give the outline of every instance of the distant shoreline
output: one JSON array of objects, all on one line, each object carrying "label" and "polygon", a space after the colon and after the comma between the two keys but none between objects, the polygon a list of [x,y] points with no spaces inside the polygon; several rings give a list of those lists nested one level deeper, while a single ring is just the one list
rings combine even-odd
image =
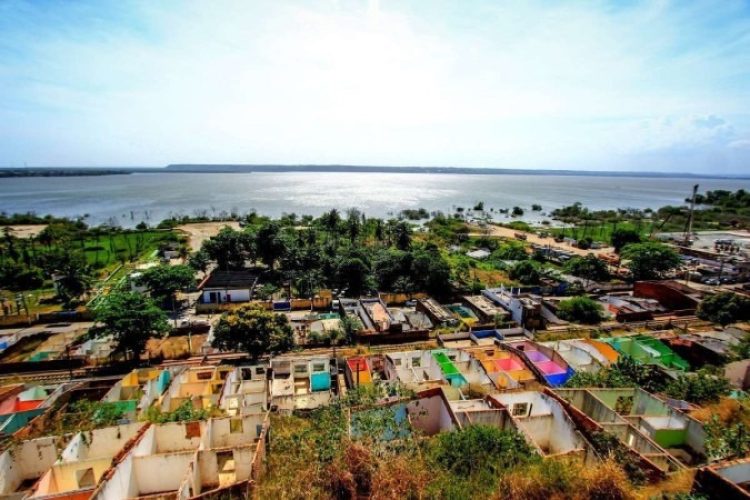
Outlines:
[{"label": "distant shoreline", "polygon": [[489,175],[537,175],[613,177],[724,179],[750,179],[749,175],[720,175],[684,173],[624,171],[611,171],[530,169],[451,167],[381,166],[329,165],[263,165],[241,164],[171,164],[165,167],[46,167],[0,168],[0,178],[23,177],[62,177],[85,176],[126,175],[136,173],[178,173],[223,174],[260,172],[265,173],[292,173],[296,172],[327,173],[391,173]]}]

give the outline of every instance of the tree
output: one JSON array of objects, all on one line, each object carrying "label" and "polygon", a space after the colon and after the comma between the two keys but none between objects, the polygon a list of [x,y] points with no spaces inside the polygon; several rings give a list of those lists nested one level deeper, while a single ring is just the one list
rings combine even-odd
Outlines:
[{"label": "tree", "polygon": [[281,229],[277,222],[267,222],[259,229],[255,237],[255,243],[258,256],[269,269],[274,269],[274,265],[277,260],[281,258],[287,249],[287,246],[282,238]]},{"label": "tree", "polygon": [[210,258],[216,261],[217,265],[221,270],[236,269],[241,269],[245,266],[245,262],[252,252],[253,239],[251,234],[243,232],[239,232],[227,227],[221,230],[218,235],[211,238],[203,243],[202,248]]},{"label": "tree", "polygon": [[741,295],[730,292],[721,292],[705,299],[701,302],[697,310],[697,314],[699,318],[721,324],[723,326],[739,321],[750,320],[750,299]]},{"label": "tree", "polygon": [[136,357],[142,352],[149,338],[166,333],[169,329],[165,313],[149,298],[137,292],[113,292],[105,296],[95,311],[95,320],[102,324],[102,328],[97,332],[98,336],[112,335],[118,345],[115,351],[129,357],[131,353]]},{"label": "tree", "polygon": [[191,255],[188,261],[188,265],[197,271],[205,273],[208,269],[211,259],[210,255],[203,249],[201,249]]},{"label": "tree", "polygon": [[633,276],[633,280],[639,280],[660,279],[664,273],[675,268],[680,264],[681,260],[677,252],[670,247],[664,244],[656,242],[646,242],[642,243],[633,243],[628,245],[623,248],[621,253],[624,258],[630,261],[628,266]]},{"label": "tree", "polygon": [[592,281],[605,281],[609,279],[609,272],[606,263],[592,254],[583,257],[577,256],[570,259],[565,266],[566,271],[575,276]]},{"label": "tree", "polygon": [[395,225],[394,229],[395,243],[396,247],[401,250],[408,250],[411,245],[411,230],[409,226],[406,222],[401,221]]},{"label": "tree", "polygon": [[158,303],[167,308],[174,308],[174,293],[179,290],[185,289],[190,287],[195,284],[194,270],[190,267],[186,265],[177,265],[173,266],[165,265],[150,268],[144,271],[138,283],[145,285],[149,290],[152,296]]},{"label": "tree", "polygon": [[92,279],[91,270],[86,261],[85,257],[79,253],[69,253],[66,257],[57,271],[58,277],[56,280],[56,290],[58,296],[66,307],[72,306],[75,301],[86,293],[91,285]]},{"label": "tree", "polygon": [[729,380],[722,376],[712,374],[704,370],[700,370],[694,374],[681,375],[675,380],[669,382],[666,387],[665,392],[669,397],[687,401],[701,405],[705,404],[718,402],[721,397],[729,394],[731,389]]},{"label": "tree", "polygon": [[355,255],[345,257],[339,261],[336,272],[338,282],[346,289],[349,296],[357,296],[361,295],[363,291],[369,287],[370,279],[370,271],[368,266],[363,259]]},{"label": "tree", "polygon": [[581,296],[561,301],[558,307],[557,314],[560,318],[568,321],[572,321],[585,324],[596,324],[601,321],[603,313],[603,308],[597,301],[585,296]]},{"label": "tree", "polygon": [[536,264],[529,260],[525,260],[518,263],[513,267],[510,270],[509,274],[510,278],[521,282],[521,283],[529,285],[538,284],[540,280],[540,275],[538,270]]},{"label": "tree", "polygon": [[509,241],[502,244],[493,252],[492,257],[496,259],[516,261],[517,260],[524,260],[528,258],[526,247],[523,243],[515,241]]},{"label": "tree", "polygon": [[626,245],[634,243],[641,243],[642,239],[639,233],[633,229],[625,228],[617,228],[612,231],[610,239],[612,245],[618,254]]},{"label": "tree", "polygon": [[294,346],[293,332],[286,316],[261,309],[254,306],[245,306],[223,315],[215,329],[213,346],[225,351],[243,351],[248,353],[254,361],[264,354],[282,352],[289,350]]}]

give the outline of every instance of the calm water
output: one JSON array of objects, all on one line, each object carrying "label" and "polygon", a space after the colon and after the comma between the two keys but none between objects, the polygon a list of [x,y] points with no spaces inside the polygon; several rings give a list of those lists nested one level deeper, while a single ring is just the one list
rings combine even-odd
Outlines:
[{"label": "calm water", "polygon": [[545,212],[578,201],[593,209],[620,208],[656,208],[668,204],[680,204],[690,194],[693,183],[699,183],[701,190],[750,188],[750,180],[534,175],[389,174],[385,173],[273,173],[227,174],[148,173],[117,176],[38,178],[0,178],[0,212],[31,212],[75,217],[88,214],[87,223],[94,225],[115,219],[123,226],[132,226],[143,220],[153,223],[172,215],[217,215],[224,211],[243,213],[255,210],[259,213],[272,216],[290,213],[318,215],[331,208],[345,209],[355,207],[372,216],[389,216],[409,207],[450,212],[459,206],[470,207],[483,200],[486,208],[509,208],[516,205],[528,210],[533,202],[541,204]]}]

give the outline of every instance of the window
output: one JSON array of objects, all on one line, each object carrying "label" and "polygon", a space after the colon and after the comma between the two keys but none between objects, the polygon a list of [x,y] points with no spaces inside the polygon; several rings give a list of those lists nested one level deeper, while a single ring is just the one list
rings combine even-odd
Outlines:
[{"label": "window", "polygon": [[529,404],[524,402],[525,403],[515,403],[512,408],[512,416],[527,416],[528,414],[529,408]]},{"label": "window", "polygon": [[86,468],[88,469],[76,470],[76,477],[79,489],[88,488],[93,488],[96,484],[93,468]]},{"label": "window", "polygon": [[411,361],[413,367],[421,367],[421,358],[419,357],[413,357]]},{"label": "window", "polygon": [[243,431],[243,420],[240,418],[233,419],[235,418],[231,419],[230,420],[230,432],[231,434],[235,434],[242,433]]},{"label": "window", "polygon": [[307,365],[295,365],[294,368],[294,372],[297,374],[303,374],[307,373]]},{"label": "window", "polygon": [[486,350],[485,353],[486,356],[490,357],[494,355],[494,350],[490,349],[491,350]]},{"label": "window", "polygon": [[264,367],[257,367],[256,370],[256,374],[259,375],[264,375],[266,372]]},{"label": "window", "polygon": [[402,360],[399,358],[395,358],[394,361],[395,366],[401,366],[402,364]]},{"label": "window", "polygon": [[208,380],[212,378],[212,372],[210,371],[201,371],[203,372],[198,372],[195,377],[199,380]]},{"label": "window", "polygon": [[313,371],[316,372],[320,372],[325,371],[325,367],[324,363],[317,363],[313,364]]},{"label": "window", "polygon": [[456,355],[449,355],[448,358],[451,361],[455,361],[456,359]]}]

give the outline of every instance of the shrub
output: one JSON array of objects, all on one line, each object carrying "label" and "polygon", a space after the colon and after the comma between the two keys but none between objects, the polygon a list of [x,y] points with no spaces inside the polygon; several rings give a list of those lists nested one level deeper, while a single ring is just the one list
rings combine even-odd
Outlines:
[{"label": "shrub", "polygon": [[585,296],[580,296],[562,301],[558,306],[557,315],[561,318],[568,321],[572,321],[585,324],[595,324],[601,321],[603,314],[603,308],[598,302]]}]

